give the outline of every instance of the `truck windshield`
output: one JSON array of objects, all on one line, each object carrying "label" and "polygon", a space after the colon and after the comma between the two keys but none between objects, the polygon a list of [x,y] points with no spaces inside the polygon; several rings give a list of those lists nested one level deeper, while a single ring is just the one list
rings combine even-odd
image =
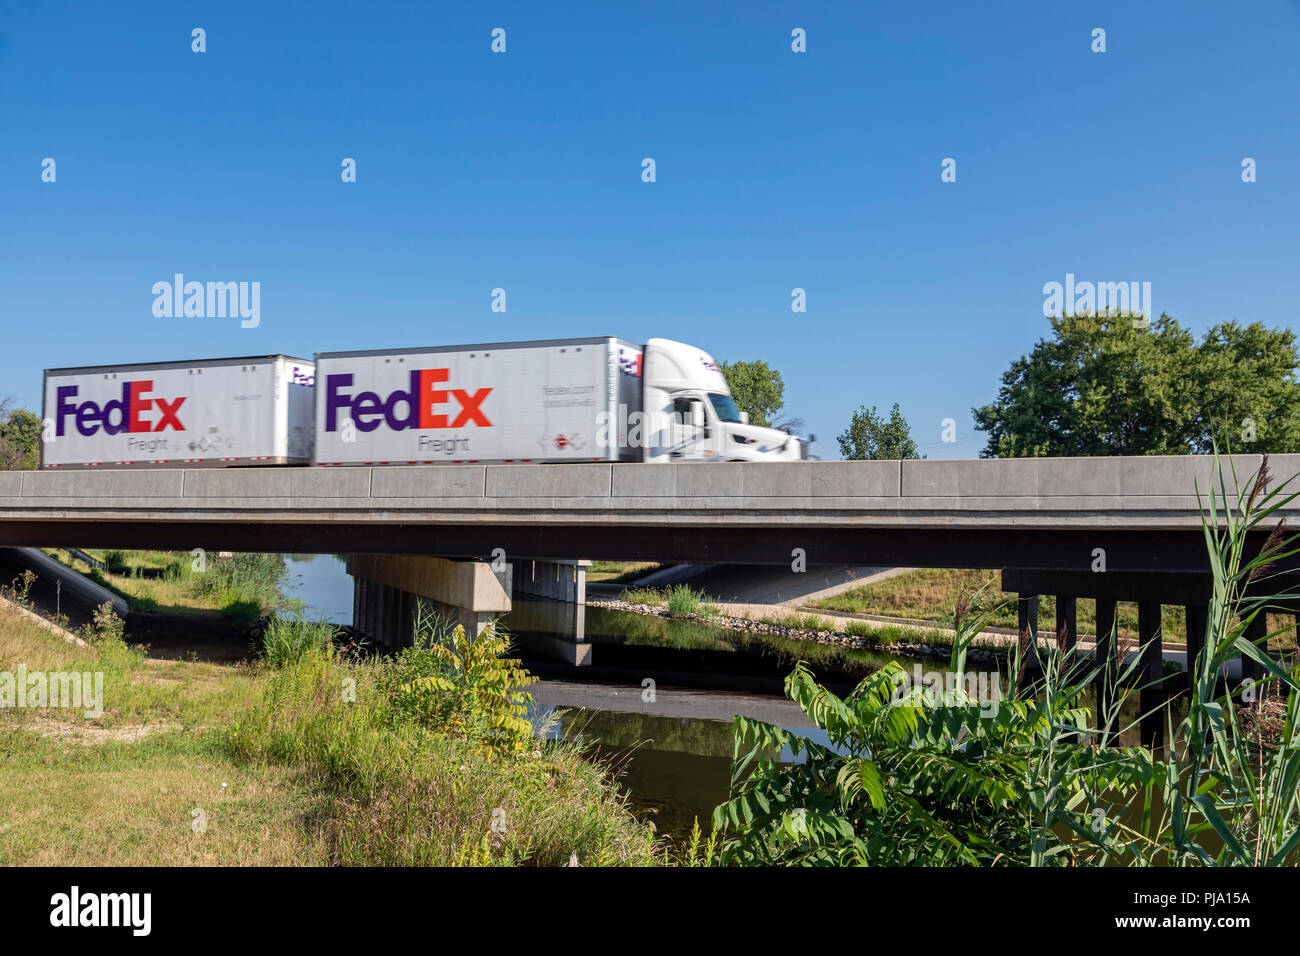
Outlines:
[{"label": "truck windshield", "polygon": [[740,417],[739,412],[731,396],[726,394],[716,393],[708,393],[708,397],[720,421],[730,423],[740,423]]}]

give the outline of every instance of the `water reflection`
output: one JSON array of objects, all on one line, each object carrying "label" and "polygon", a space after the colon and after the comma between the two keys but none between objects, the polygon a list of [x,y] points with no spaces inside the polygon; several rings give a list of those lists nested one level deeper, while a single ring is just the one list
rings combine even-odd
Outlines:
[{"label": "water reflection", "polygon": [[353,593],[352,580],[346,570],[346,556],[331,554],[290,554],[285,556],[289,571],[287,582],[283,590],[289,599],[301,602],[303,615],[313,620],[322,618],[334,624],[351,625],[353,612]]}]

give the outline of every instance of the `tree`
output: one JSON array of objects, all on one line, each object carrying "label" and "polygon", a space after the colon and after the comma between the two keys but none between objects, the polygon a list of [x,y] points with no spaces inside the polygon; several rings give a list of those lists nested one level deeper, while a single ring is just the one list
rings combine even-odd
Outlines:
[{"label": "tree", "polygon": [[1040,340],[1029,355],[1015,360],[1004,374],[996,402],[973,411],[977,429],[989,433],[983,457],[1086,456],[1201,453],[1210,450],[1215,439],[1238,451],[1300,451],[1300,387],[1293,376],[1297,360],[1295,337],[1289,330],[1270,330],[1257,323],[1243,327],[1232,321],[1211,328],[1199,346],[1192,335],[1167,314],[1144,327],[1128,314],[1091,314],[1050,319],[1054,337]]},{"label": "tree", "polygon": [[917,447],[910,434],[910,427],[900,411],[899,405],[895,402],[887,421],[880,416],[875,405],[870,410],[863,406],[853,413],[849,426],[838,438],[841,454],[848,460],[881,460],[914,459],[924,457],[918,454]]},{"label": "tree", "polygon": [[1210,328],[1199,348],[1196,362],[1197,402],[1189,424],[1191,450],[1200,454],[1212,451],[1214,438],[1238,451],[1284,453],[1300,451],[1300,388],[1294,376],[1298,361],[1295,333],[1288,329],[1268,329],[1258,322],[1244,327],[1233,321]]},{"label": "tree", "polygon": [[722,362],[720,368],[738,409],[748,413],[750,423],[768,428],[773,415],[782,407],[784,384],[780,372],[760,360],[748,361]]},{"label": "tree", "polygon": [[33,413],[25,409],[9,410],[9,399],[0,401],[0,470],[34,470],[39,468],[41,428],[41,420]]}]

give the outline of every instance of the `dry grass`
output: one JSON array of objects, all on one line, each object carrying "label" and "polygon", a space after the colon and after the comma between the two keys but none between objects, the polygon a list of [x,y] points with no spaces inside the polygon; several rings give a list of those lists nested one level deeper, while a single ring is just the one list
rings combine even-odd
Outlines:
[{"label": "dry grass", "polygon": [[[94,646],[79,648],[44,632],[14,613],[0,610],[0,670],[15,672],[20,662],[30,671],[88,670],[104,672],[104,715],[90,720],[77,709],[0,709],[0,865],[298,865],[326,862],[325,840],[312,820],[322,799],[307,786],[301,768],[237,764],[223,756],[199,726],[224,720],[233,708],[259,692],[247,669],[173,661],[148,661],[136,654]],[[195,809],[205,810],[206,831],[194,832]]]},{"label": "dry grass", "polygon": [[[194,752],[173,733],[152,745],[113,743],[78,747],[44,742],[28,751],[25,759],[0,764],[6,775],[0,785],[5,812],[0,821],[0,864],[29,866],[312,865],[327,862],[325,841],[310,818],[322,799],[308,788],[300,771],[278,766],[241,766]],[[205,831],[195,832],[196,810],[203,811]]]}]

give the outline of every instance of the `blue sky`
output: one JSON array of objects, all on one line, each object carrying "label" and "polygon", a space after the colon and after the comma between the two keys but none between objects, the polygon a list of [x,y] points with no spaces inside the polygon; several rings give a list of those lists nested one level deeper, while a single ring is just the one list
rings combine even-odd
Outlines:
[{"label": "blue sky", "polygon": [[[1194,3],[558,3],[64,3],[0,0],[0,395],[37,408],[42,367],[608,334],[685,339],[725,359],[763,358],[784,373],[788,410],[806,419],[823,457],[839,457],[834,438],[857,405],[900,406],[929,457],[972,457],[983,447],[969,410],[994,398],[1002,370],[1046,332],[1042,286],[1071,272],[1084,281],[1151,281],[1154,305],[1199,332],[1222,319],[1295,327],[1300,213],[1300,2]],[[236,319],[154,318],[152,284],[179,272],[194,280],[261,282],[261,326],[243,330]],[[940,443],[940,421],[956,419],[958,443]],[[191,53],[191,28],[207,30],[207,53]],[[340,181],[342,158],[357,159],[357,183]],[[940,182],[940,161],[956,158],[957,182]],[[807,30],[807,53],[790,51],[792,28]],[[1242,158],[1257,160],[1258,182],[1241,182]],[[793,287],[806,289],[807,313],[790,311]],[[641,182],[642,158],[656,159],[657,183]],[[506,29],[507,53],[490,52],[494,27]],[[1090,51],[1092,28],[1106,29],[1106,53]],[[507,290],[507,313],[490,311],[495,287]],[[40,181],[44,157],[56,159],[57,182]]]}]

